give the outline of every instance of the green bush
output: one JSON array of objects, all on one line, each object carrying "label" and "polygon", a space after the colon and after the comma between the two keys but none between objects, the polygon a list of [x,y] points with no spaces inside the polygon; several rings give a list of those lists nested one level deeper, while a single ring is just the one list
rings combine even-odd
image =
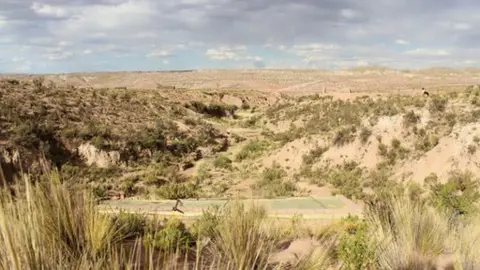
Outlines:
[{"label": "green bush", "polygon": [[242,161],[246,159],[253,159],[258,157],[268,148],[268,144],[266,141],[254,140],[245,145],[235,157],[236,161]]},{"label": "green bush", "polygon": [[232,169],[232,161],[227,157],[223,155],[218,155],[213,162],[214,167],[224,169]]},{"label": "green bush", "polygon": [[192,234],[188,231],[183,223],[177,219],[173,218],[169,219],[165,227],[158,231],[152,234],[147,234],[144,240],[145,244],[150,245],[162,251],[166,251],[185,250],[193,245],[195,240]]},{"label": "green bush", "polygon": [[283,179],[286,175],[285,170],[281,166],[277,164],[273,164],[270,168],[266,168],[263,172],[262,176],[262,180],[258,181],[254,186],[255,189],[261,190],[265,193],[264,196],[269,197],[288,196],[292,196],[295,191],[297,190],[296,186],[293,182],[289,181],[284,181]]},{"label": "green bush", "polygon": [[127,237],[138,236],[143,235],[147,226],[147,217],[137,214],[129,213],[122,211],[113,217],[113,222],[121,233]]},{"label": "green bush", "polygon": [[341,194],[350,199],[362,199],[364,196],[362,184],[361,182],[363,177],[363,169],[358,166],[358,163],[354,162],[345,162],[345,163],[327,171],[327,181],[336,188],[336,192]]},{"label": "green bush", "polygon": [[351,224],[341,235],[337,249],[338,257],[343,263],[342,269],[353,270],[357,270],[370,269],[374,264],[375,247],[373,243],[372,239],[369,235],[369,229],[366,222],[362,221],[357,217],[350,217],[345,218],[344,222],[348,222]]},{"label": "green bush", "polygon": [[156,195],[163,199],[181,199],[194,198],[198,197],[198,187],[195,183],[189,182],[185,183],[171,183],[164,185],[160,187],[156,190]]},{"label": "green bush", "polygon": [[478,206],[476,205],[480,198],[480,194],[478,190],[479,186],[478,179],[475,178],[474,174],[468,171],[463,172],[461,171],[453,171],[445,184],[439,183],[437,179],[432,176],[426,183],[429,187],[431,191],[430,202],[436,207],[443,210],[464,215],[476,213],[478,212]]}]

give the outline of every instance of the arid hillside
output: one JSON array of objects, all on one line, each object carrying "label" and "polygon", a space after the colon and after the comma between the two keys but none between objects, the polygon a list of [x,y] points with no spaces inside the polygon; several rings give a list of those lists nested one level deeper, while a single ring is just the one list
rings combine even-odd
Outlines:
[{"label": "arid hillside", "polygon": [[[7,270],[14,265],[41,265],[54,269],[68,265],[73,269],[109,269],[105,262],[115,261],[117,269],[143,269],[148,265],[152,267],[200,269],[443,269],[459,263],[463,269],[478,269],[478,233],[480,154],[480,90],[477,70],[449,70],[397,71],[377,68],[340,71],[283,70],[73,74],[36,76],[12,75],[0,78],[0,180],[10,188],[0,193],[0,239],[9,244],[0,249],[2,266]],[[263,208],[247,209],[240,205],[203,213],[188,229],[177,219],[162,221],[128,213],[100,213],[93,203],[102,200],[137,199],[166,199],[311,197],[335,195],[347,202],[348,207],[363,210],[364,215],[342,218],[330,226],[311,220],[309,225],[299,217],[287,222],[272,222]],[[94,197],[79,197],[79,191],[88,193]],[[44,245],[27,246],[40,240]],[[152,252],[147,260],[142,252]]]},{"label": "arid hillside", "polygon": [[[480,88],[475,83],[476,70],[449,70],[397,71],[377,68],[336,71],[269,70],[257,71],[203,71],[140,73],[109,73],[32,76],[12,76],[1,81],[1,129],[0,136],[3,170],[9,180],[21,169],[39,173],[45,165],[54,165],[74,183],[93,187],[98,195],[140,196],[146,198],[233,197],[272,197],[340,194],[361,204],[375,194],[392,186],[406,187],[411,185],[428,190],[424,179],[437,179],[445,183],[454,173],[479,173],[480,135],[477,130],[480,107]],[[335,83],[336,87],[317,88],[323,82]],[[423,95],[420,87],[425,87],[430,96]]]}]

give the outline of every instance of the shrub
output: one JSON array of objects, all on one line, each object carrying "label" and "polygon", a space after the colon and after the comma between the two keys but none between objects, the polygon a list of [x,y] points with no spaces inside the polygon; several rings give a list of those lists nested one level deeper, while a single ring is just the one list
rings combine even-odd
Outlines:
[{"label": "shrub", "polygon": [[227,157],[223,155],[218,155],[213,162],[213,164],[216,168],[229,169],[229,170],[232,169],[232,161]]},{"label": "shrub", "polygon": [[435,135],[429,135],[431,136],[424,135],[420,135],[417,139],[415,146],[416,149],[419,150],[426,152],[430,150],[436,146],[439,142],[439,138]]},{"label": "shrub", "polygon": [[449,245],[449,236],[451,232],[451,220],[446,216],[439,213],[427,205],[411,200],[405,195],[391,196],[389,202],[382,204],[372,204],[367,207],[365,215],[368,227],[373,234],[371,237],[376,238],[375,249],[375,261],[380,269],[435,269],[436,260],[445,250]]},{"label": "shrub", "polygon": [[350,126],[352,127],[343,128],[336,132],[335,136],[334,137],[333,144],[336,146],[343,146],[349,143],[353,142],[353,141],[355,138],[356,127],[354,126]]},{"label": "shrub", "polygon": [[393,140],[392,138],[391,144],[394,149],[396,149],[400,148],[401,144],[401,143],[398,139],[394,138]]},{"label": "shrub", "polygon": [[467,152],[471,155],[475,154],[475,153],[477,149],[477,147],[475,145],[471,144],[467,146]]},{"label": "shrub", "polygon": [[480,194],[478,190],[479,186],[478,179],[475,179],[473,173],[466,171],[465,172],[459,171],[453,171],[449,177],[447,183],[443,184],[437,182],[435,178],[432,178],[426,183],[432,192],[430,198],[430,202],[436,207],[443,210],[464,215],[475,213],[479,210],[476,204],[480,198]]},{"label": "shrub", "polygon": [[380,156],[385,157],[388,155],[388,146],[382,143],[381,142],[378,146],[378,152]]},{"label": "shrub", "polygon": [[336,191],[341,194],[350,199],[362,199],[364,195],[362,188],[361,180],[363,175],[363,170],[359,167],[357,163],[353,162],[347,162],[333,169],[323,169],[325,172],[327,181],[336,188]]},{"label": "shrub", "polygon": [[240,202],[235,202],[218,212],[213,214],[203,220],[208,222],[208,226],[197,225],[197,227],[207,229],[207,231],[200,231],[200,235],[211,235],[213,252],[218,255],[219,261],[224,267],[228,265],[228,269],[266,269],[267,267],[269,256],[274,250],[275,244],[278,240],[275,235],[270,235],[265,232],[263,228],[267,225],[267,213],[264,208],[254,205],[248,206]]},{"label": "shrub", "polygon": [[17,196],[15,198],[3,191],[0,195],[0,239],[3,244],[0,250],[0,269],[29,269],[33,268],[50,269],[82,269],[94,267],[98,269],[107,268],[107,262],[101,262],[102,258],[106,258],[109,251],[125,238],[115,222],[109,215],[102,215],[98,211],[92,197],[88,193],[80,194],[70,189],[60,183],[58,174],[53,172],[46,175],[48,182],[32,184],[28,178],[23,179],[24,189],[16,189]]},{"label": "shrub", "polygon": [[362,144],[366,144],[368,141],[368,140],[372,134],[372,131],[369,129],[365,127],[364,126],[361,130],[359,137],[360,135],[360,141]]},{"label": "shrub", "polygon": [[190,108],[199,113],[219,118],[229,116],[235,116],[235,112],[238,108],[234,105],[214,104],[205,105],[205,104],[199,101],[193,101],[188,104],[186,104],[186,107]]},{"label": "shrub", "polygon": [[447,105],[448,100],[446,98],[434,97],[433,97],[430,102],[429,109],[430,113],[434,114],[443,113],[445,112]]},{"label": "shrub", "polygon": [[174,253],[178,252],[178,250],[184,251],[194,244],[194,238],[190,232],[188,232],[184,224],[179,220],[175,218],[170,218],[167,222],[166,226],[158,231],[157,231],[152,234],[147,234],[145,237],[144,242],[146,245],[150,245],[159,250]]},{"label": "shrub", "polygon": [[375,246],[369,233],[369,229],[366,223],[357,217],[349,217],[342,222],[348,222],[352,224],[341,234],[337,250],[338,255],[343,264],[342,269],[355,270],[368,269],[374,265],[374,258]]},{"label": "shrub", "polygon": [[410,111],[404,115],[403,118],[403,123],[404,127],[409,127],[414,126],[419,122],[420,118],[420,116],[416,115],[414,111]]},{"label": "shrub", "polygon": [[126,237],[138,236],[143,235],[147,226],[148,221],[146,216],[144,216],[137,214],[129,213],[122,211],[113,217],[114,222],[116,225],[118,230],[122,232]]},{"label": "shrub", "polygon": [[198,187],[195,183],[189,182],[185,183],[171,183],[164,185],[160,187],[156,190],[156,195],[164,199],[182,199],[193,198],[198,197]]},{"label": "shrub", "polygon": [[314,164],[328,149],[328,147],[324,147],[320,146],[317,145],[314,149],[310,150],[308,154],[303,155],[302,159],[304,164],[309,165]]},{"label": "shrub", "polygon": [[255,141],[251,141],[244,146],[236,156],[235,159],[238,161],[242,161],[246,159],[253,159],[258,157],[268,148],[268,144],[266,141],[254,140]]},{"label": "shrub", "polygon": [[297,190],[296,186],[293,182],[287,181],[282,180],[286,175],[285,170],[281,166],[277,164],[273,164],[270,168],[267,168],[263,171],[262,180],[258,181],[254,186],[254,188],[262,190],[265,194],[263,195],[267,197],[288,196],[292,196],[295,191]]}]

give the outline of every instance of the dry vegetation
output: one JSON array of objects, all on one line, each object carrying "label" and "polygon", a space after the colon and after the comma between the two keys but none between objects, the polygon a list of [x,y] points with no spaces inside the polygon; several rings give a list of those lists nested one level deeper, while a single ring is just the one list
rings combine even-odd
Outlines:
[{"label": "dry vegetation", "polygon": [[[159,86],[146,89],[87,88],[66,85],[53,76],[28,79],[4,79],[0,81],[0,158],[4,187],[0,202],[0,237],[4,245],[0,249],[1,269],[159,269],[434,269],[441,264],[456,269],[479,269],[478,239],[480,235],[478,215],[480,194],[478,188],[480,133],[480,89],[478,85],[462,86],[461,90],[423,95],[357,95],[347,98],[326,94],[279,96],[257,91],[191,89]],[[104,215],[94,208],[98,199],[110,199],[115,196],[171,199],[209,197],[286,197],[313,194],[319,188],[332,194],[339,194],[364,207],[364,216],[346,218],[331,225],[308,224],[301,219],[285,224],[268,219],[265,209],[234,204],[223,209],[212,209],[188,227],[179,220],[157,220],[134,214]],[[295,254],[295,245],[308,243],[312,246]],[[288,93],[300,79],[285,80]],[[393,73],[383,70],[389,76],[405,76],[410,73]]]}]

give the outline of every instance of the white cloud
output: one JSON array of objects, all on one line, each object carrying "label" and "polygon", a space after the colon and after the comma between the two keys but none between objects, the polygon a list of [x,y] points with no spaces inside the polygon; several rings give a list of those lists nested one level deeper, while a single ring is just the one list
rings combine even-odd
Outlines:
[{"label": "white cloud", "polygon": [[69,13],[67,9],[62,7],[49,5],[47,4],[41,4],[37,2],[34,2],[31,6],[30,8],[37,14],[41,16],[49,17],[62,18],[69,16]]},{"label": "white cloud", "polygon": [[406,51],[405,54],[415,55],[434,56],[446,56],[450,54],[448,50],[442,49],[431,49],[421,48],[417,48],[417,49]]},{"label": "white cloud", "polygon": [[48,59],[51,60],[61,60],[69,58],[75,55],[74,54],[72,51],[64,51],[60,48],[53,48],[47,50],[47,53],[42,54],[43,57]]},{"label": "white cloud", "polygon": [[263,58],[259,56],[248,56],[244,59],[248,60],[257,61],[263,61]]},{"label": "white cloud", "polygon": [[20,62],[24,62],[22,61],[26,60],[22,57],[14,57],[13,59],[12,57],[12,62],[16,63]]},{"label": "white cloud", "polygon": [[352,19],[358,16],[356,15],[358,14],[355,10],[351,9],[342,9],[340,12],[341,16],[348,19]]},{"label": "white cloud", "polygon": [[163,60],[162,63],[166,65],[170,64],[170,61],[166,60]]},{"label": "white cloud", "polygon": [[0,28],[1,28],[7,25],[7,21],[5,17],[1,15],[0,16]]},{"label": "white cloud", "polygon": [[206,56],[213,60],[233,60],[237,61],[243,59],[242,52],[243,54],[246,50],[246,46],[241,45],[239,46],[234,46],[232,47],[224,46],[217,48],[212,48],[208,49],[205,53]]},{"label": "white cloud", "polygon": [[329,53],[333,50],[337,50],[341,47],[335,44],[311,43],[310,43],[308,44],[295,45],[287,51],[294,54],[302,58],[304,62],[310,62],[324,60]]},{"label": "white cloud", "polygon": [[472,25],[471,25],[467,23],[455,23],[451,26],[456,30],[468,30],[472,28]]},{"label": "white cloud", "polygon": [[396,44],[403,45],[409,45],[410,43],[410,42],[403,39],[396,39],[395,42]]},{"label": "white cloud", "polygon": [[148,57],[168,57],[173,55],[170,51],[164,50],[155,50],[146,55]]},{"label": "white cloud", "polygon": [[[21,56],[33,63],[32,67],[39,69],[42,63],[47,63],[47,68],[59,71],[80,67],[87,69],[94,65],[85,55],[94,53],[102,55],[106,60],[104,68],[126,68],[125,61],[116,58],[129,56],[128,69],[155,68],[166,60],[175,68],[210,67],[230,67],[251,66],[253,62],[264,62],[266,66],[277,65],[285,59],[284,66],[339,67],[357,66],[366,63],[413,67],[443,64],[476,65],[480,64],[465,62],[480,58],[480,36],[473,30],[480,25],[478,14],[480,2],[471,0],[461,0],[461,4],[445,1],[424,0],[390,1],[364,0],[360,6],[356,0],[328,1],[311,1],[245,0],[241,1],[229,0],[95,0],[62,1],[58,0],[0,0],[0,58],[11,59],[13,55]],[[159,61],[144,61],[146,56],[159,57]],[[53,60],[71,58],[71,61],[45,61],[42,57]],[[178,62],[167,58],[173,52]],[[15,68],[1,65],[2,71]],[[410,45],[399,51],[399,45]],[[417,45],[422,48],[411,49],[411,45]],[[244,46],[234,44],[248,44],[248,48]]]},{"label": "white cloud", "polygon": [[[158,16],[152,7],[152,2],[144,0],[130,0],[114,5],[94,5],[80,6],[50,7],[54,10],[58,10],[61,15],[68,14],[70,15],[67,20],[60,22],[52,21],[49,25],[50,32],[54,35],[72,38],[79,38],[77,33],[88,33],[87,36],[106,37],[112,37],[112,33],[118,38],[130,34],[134,37],[150,38],[155,37],[154,32],[145,30],[153,26],[151,20]],[[59,10],[66,10],[61,12]]]}]

